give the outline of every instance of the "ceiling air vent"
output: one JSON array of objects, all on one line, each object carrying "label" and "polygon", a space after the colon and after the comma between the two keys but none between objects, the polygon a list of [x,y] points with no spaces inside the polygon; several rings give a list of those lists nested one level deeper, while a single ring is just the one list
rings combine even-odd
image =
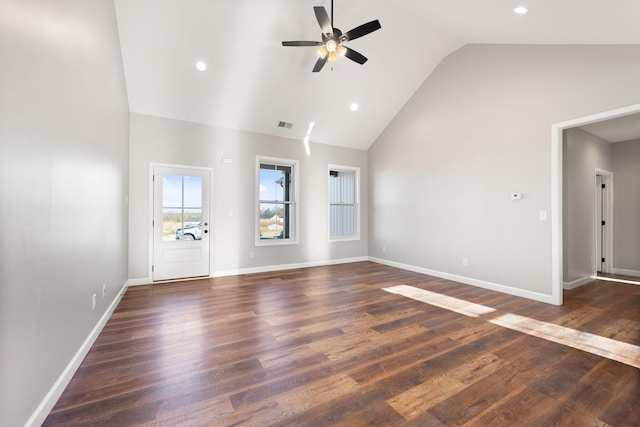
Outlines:
[{"label": "ceiling air vent", "polygon": [[284,122],[285,121],[280,121],[278,124],[278,126],[282,128],[291,129],[293,125],[292,123]]}]

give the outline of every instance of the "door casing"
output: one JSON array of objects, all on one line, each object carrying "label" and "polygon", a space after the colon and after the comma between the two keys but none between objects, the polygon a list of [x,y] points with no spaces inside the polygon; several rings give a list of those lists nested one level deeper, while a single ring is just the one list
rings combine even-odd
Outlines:
[{"label": "door casing", "polygon": [[[594,276],[599,270],[603,273],[612,273],[613,249],[613,194],[614,176],[613,172],[600,169],[595,169],[594,222]],[[604,231],[600,222],[605,221]],[[606,185],[603,192],[600,183]],[[600,258],[605,258],[605,263],[601,262]]]},{"label": "door casing", "polygon": [[551,266],[552,294],[548,302],[558,305],[563,304],[563,230],[562,224],[563,216],[562,204],[563,200],[563,130],[633,114],[640,112],[640,103],[631,105],[579,118],[551,125]]},{"label": "door casing", "polygon": [[213,235],[211,222],[213,201],[213,169],[209,168],[186,165],[158,163],[149,163],[149,173],[148,184],[149,182],[148,201],[149,210],[148,217],[148,234],[149,238],[148,245],[148,278],[149,283],[153,283],[154,279],[153,269],[154,261],[154,229],[153,225],[154,217],[154,172],[157,167],[169,168],[198,171],[207,173],[209,182],[208,189],[209,232],[208,244],[209,270],[208,277],[211,277],[211,271],[212,259],[211,261]]}]

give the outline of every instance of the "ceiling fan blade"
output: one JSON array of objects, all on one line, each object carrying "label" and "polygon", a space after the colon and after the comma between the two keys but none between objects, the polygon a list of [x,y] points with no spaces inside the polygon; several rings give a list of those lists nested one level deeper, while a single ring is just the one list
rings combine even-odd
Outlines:
[{"label": "ceiling fan blade", "polygon": [[312,71],[314,72],[318,72],[323,68],[327,61],[327,57],[323,58],[319,58],[314,67]]},{"label": "ceiling fan blade", "polygon": [[322,46],[323,44],[322,42],[316,41],[283,41],[281,45],[286,46],[303,47],[308,46]]},{"label": "ceiling fan blade", "polygon": [[323,34],[331,36],[333,32],[332,24],[326,10],[323,6],[315,6],[314,11],[318,22],[322,30]]},{"label": "ceiling fan blade", "polygon": [[353,40],[368,34],[377,30],[381,28],[381,23],[377,20],[369,22],[355,28],[343,34],[341,38],[342,41],[348,41]]},{"label": "ceiling fan blade", "polygon": [[345,56],[350,59],[360,64],[364,64],[368,59],[364,56],[358,52],[345,46],[346,49]]}]

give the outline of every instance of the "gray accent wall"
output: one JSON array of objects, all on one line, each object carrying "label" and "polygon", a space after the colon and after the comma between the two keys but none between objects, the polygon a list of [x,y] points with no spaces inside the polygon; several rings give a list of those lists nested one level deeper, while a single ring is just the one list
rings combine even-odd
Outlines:
[{"label": "gray accent wall", "polygon": [[[218,275],[275,266],[333,261],[367,256],[367,151],[310,143],[311,156],[307,155],[302,141],[277,137],[146,115],[131,114],[130,174],[130,222],[129,277],[135,281],[146,282],[150,279],[150,163],[204,167],[213,169],[211,224],[211,275]],[[256,155],[300,161],[299,181],[299,243],[295,245],[256,247],[254,236],[257,218],[256,203]],[[361,177],[362,237],[359,241],[328,242],[328,164],[360,167]],[[223,157],[230,159],[232,163],[222,163]]]},{"label": "gray accent wall", "polygon": [[624,274],[632,274],[640,277],[640,139],[630,141],[614,143],[613,152],[614,184],[614,223],[613,262],[614,270]]},{"label": "gray accent wall", "polygon": [[613,144],[578,128],[565,130],[563,148],[564,154],[563,173],[563,282],[571,282],[595,275],[595,261],[593,257],[595,242],[595,174],[597,169],[614,172],[613,159]]},{"label": "gray accent wall", "polygon": [[[48,1],[23,0],[2,2],[0,8],[0,426],[22,426],[31,417],[127,281],[127,207],[124,201],[128,190],[128,107],[114,6],[112,0],[76,1],[66,0]],[[97,293],[97,307],[92,310],[90,298]],[[106,297],[102,296],[102,283],[107,285]]]},{"label": "gray accent wall", "polygon": [[[369,150],[369,255],[375,258],[466,278],[519,294],[525,294],[544,300],[552,295],[551,222],[539,220],[540,211],[551,213],[551,125],[638,103],[640,94],[637,78],[640,73],[640,46],[563,46],[467,45],[445,58],[418,90]],[[516,202],[510,199],[511,192],[522,192],[522,199]],[[468,259],[468,267],[463,266],[463,258]]]}]

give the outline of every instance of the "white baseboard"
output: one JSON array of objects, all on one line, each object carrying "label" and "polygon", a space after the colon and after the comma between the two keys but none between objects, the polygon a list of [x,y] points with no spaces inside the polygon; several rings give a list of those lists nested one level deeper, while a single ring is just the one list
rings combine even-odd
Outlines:
[{"label": "white baseboard", "polygon": [[569,282],[563,282],[563,289],[568,290],[574,289],[587,283],[591,282],[595,280],[595,276],[588,276]]},{"label": "white baseboard", "polygon": [[613,274],[618,274],[625,275],[629,276],[640,277],[640,271],[625,269],[615,268],[615,267],[611,270],[613,270]]},{"label": "white baseboard", "polygon": [[550,304],[555,304],[552,295],[543,294],[485,281],[433,270],[429,269],[405,264],[373,257],[368,257],[370,261],[415,272],[433,276],[491,290]]},{"label": "white baseboard", "polygon": [[218,271],[212,273],[211,277],[222,277],[246,274],[250,274],[286,270],[313,267],[333,265],[358,262],[368,261],[370,257],[361,257],[347,258],[299,263],[291,264],[275,265],[238,269]]},{"label": "white baseboard", "polygon": [[[248,274],[303,268],[341,264],[357,262],[368,261],[368,257],[365,256],[361,257],[345,258],[339,259],[305,262],[301,263],[274,265],[226,270],[215,271],[208,277],[223,277]],[[130,279],[127,282],[127,286],[131,287],[147,285],[154,283],[150,277]]]},{"label": "white baseboard", "polygon": [[45,396],[26,423],[24,427],[41,426],[50,412],[53,408],[82,362],[117,306],[125,292],[127,288],[127,283],[125,283],[96,325],[84,341],[78,350],[49,391]]},{"label": "white baseboard", "polygon": [[146,278],[142,278],[130,279],[128,280],[126,285],[127,287],[138,286],[148,285],[153,283],[151,279],[147,277]]}]

